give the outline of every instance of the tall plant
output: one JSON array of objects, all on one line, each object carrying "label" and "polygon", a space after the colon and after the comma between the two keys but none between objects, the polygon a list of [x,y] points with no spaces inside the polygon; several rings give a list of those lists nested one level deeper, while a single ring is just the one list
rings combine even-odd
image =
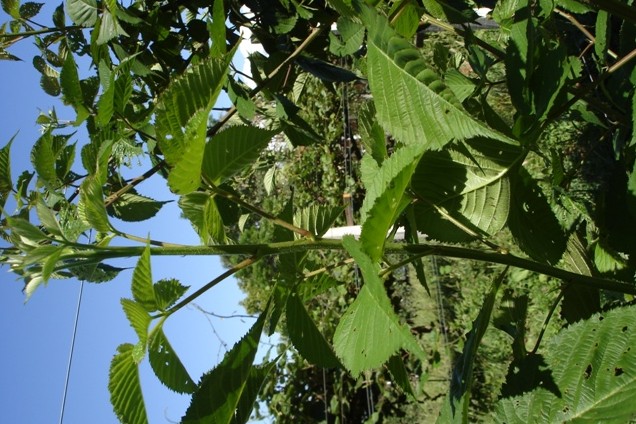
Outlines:
[{"label": "tall plant", "polygon": [[[404,351],[427,368],[428,354],[393,308],[382,279],[398,267],[411,262],[422,272],[420,258],[431,255],[478,260],[504,265],[487,293],[456,364],[440,421],[467,421],[475,355],[493,314],[509,266],[540,273],[561,281],[562,315],[572,324],[549,343],[526,350],[523,318],[511,332],[514,362],[494,418],[502,422],[524,422],[540,415],[550,421],[609,419],[621,423],[634,416],[634,309],[627,305],[634,294],[634,225],[633,60],[634,7],[622,2],[505,0],[492,13],[500,28],[488,38],[470,29],[475,16],[466,3],[440,0],[381,2],[372,7],[359,1],[299,2],[224,1],[132,2],[127,8],[114,1],[69,0],[55,11],[51,28],[32,25],[42,5],[3,0],[2,7],[13,18],[0,32],[0,58],[15,59],[6,49],[22,38],[33,37],[42,54],[33,60],[44,90],[74,108],[77,118],[70,124],[60,122],[54,113],[37,117],[44,131],[32,148],[33,170],[12,181],[9,143],[0,150],[0,199],[2,206],[2,262],[24,278],[27,299],[47,280],[75,276],[100,281],[114,278],[120,270],[107,264],[111,258],[139,257],[132,276],[132,298],[121,303],[139,341],[120,345],[111,363],[109,389],[114,410],[122,422],[147,422],[137,367],[146,355],[159,380],[174,391],[193,394],[183,422],[247,422],[260,387],[277,360],[253,365],[260,334],[285,324],[301,356],[322,367],[341,367],[354,376],[386,365],[404,391],[417,397],[400,363]],[[293,145],[322,142],[293,104],[295,84],[308,72],[329,83],[368,79],[372,99],[360,115],[364,148],[360,172],[366,195],[360,212],[361,236],[334,240],[322,238],[338,215],[330,208],[290,206],[277,216],[227,187],[229,179],[254,163],[273,137],[282,134]],[[161,329],[169,317],[229,276],[271,256],[279,258],[280,275],[257,322],[214,369],[193,381]],[[305,258],[309,250],[341,251],[358,265],[364,284],[341,318],[332,338],[323,336],[305,306],[313,296],[339,282],[332,278],[316,289],[315,266],[326,272],[337,263],[313,264]],[[163,204],[136,191],[138,182],[163,178],[202,240],[200,245],[185,246],[120,231],[114,219],[149,223]],[[231,268],[190,294],[177,280],[153,281],[149,258],[154,255],[234,255],[240,258]],[[565,122],[575,123],[582,139],[593,136],[603,146],[608,170],[586,176],[598,179],[598,189],[582,200],[572,188],[583,176],[575,154],[549,138]],[[449,60],[449,52],[438,48],[432,64],[408,41],[422,24],[454,32],[462,41],[467,61]],[[253,90],[237,82],[231,61],[238,44],[238,26],[249,26],[270,57],[252,56]],[[270,241],[254,245],[236,243],[227,227],[238,223],[240,214],[253,214],[277,226]],[[74,171],[76,149],[69,126],[85,126],[91,140],[80,148],[82,171]],[[228,92],[235,105],[218,123],[208,119],[222,89]],[[139,154],[153,166],[130,181],[118,169]],[[503,92],[515,111],[510,123],[496,111],[492,94]],[[330,64],[330,55],[351,56],[355,73]],[[75,60],[82,55],[92,62],[92,75],[80,76]],[[393,229],[405,225],[409,242],[392,241]],[[501,246],[494,236],[509,231],[515,245]],[[259,92],[275,105],[275,111],[252,101]],[[581,143],[567,146],[583,150],[583,169],[592,162]],[[251,123],[260,114],[268,115],[265,127]],[[391,153],[385,147],[386,132],[396,141]],[[596,35],[586,30],[586,22],[596,22]],[[99,235],[92,242],[84,236],[91,229]],[[325,32],[336,21],[339,33]],[[110,245],[116,237],[131,243]],[[429,235],[420,243],[418,232]]]}]

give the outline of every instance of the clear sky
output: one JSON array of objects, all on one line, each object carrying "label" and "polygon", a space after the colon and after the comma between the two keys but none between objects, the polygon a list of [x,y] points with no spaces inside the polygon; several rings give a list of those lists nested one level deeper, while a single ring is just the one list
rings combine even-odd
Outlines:
[{"label": "clear sky", "polygon": [[[77,280],[53,280],[45,287],[40,287],[27,304],[21,291],[23,283],[4,268],[0,270],[0,335],[3,347],[0,352],[1,397],[2,423],[59,423],[68,360],[80,284]],[[121,273],[116,280],[103,284],[85,284],[83,293],[63,423],[115,423],[107,388],[109,363],[119,343],[136,342],[136,336],[127,323],[119,302],[121,298],[130,298],[130,282],[132,269]],[[29,157],[32,145],[39,136],[39,128],[35,121],[40,111],[55,107],[61,119],[73,119],[73,114],[61,105],[59,99],[48,96],[39,88],[39,74],[31,64],[33,56],[38,53],[31,40],[24,40],[11,48],[10,52],[22,58],[22,62],[0,61],[0,146],[4,146],[14,134],[18,133],[12,146],[11,163],[14,180],[25,169],[32,170]],[[219,362],[223,355],[248,329],[254,319],[220,319],[208,316],[189,306],[167,320],[164,328],[169,340],[195,381],[205,372]],[[223,271],[219,258],[162,258],[152,259],[153,279],[176,278],[193,290],[203,285]],[[189,397],[173,393],[159,383],[145,360],[141,367],[142,386],[151,424],[178,422],[189,403]],[[199,239],[187,221],[179,218],[180,212],[177,203],[166,204],[151,224],[128,225],[114,221],[116,227],[143,237],[149,234],[152,238],[180,243],[197,244]],[[237,287],[235,279],[228,279],[196,301],[199,306],[220,315],[245,314],[238,302],[244,296]],[[161,181],[143,183],[137,187],[140,193],[161,200],[175,199]],[[35,20],[47,24],[55,5],[49,2]],[[85,133],[80,129],[72,139],[80,146],[87,142]],[[80,64],[80,76],[89,74],[87,65]],[[124,261],[114,265],[134,267],[135,261]],[[140,175],[147,168],[141,166],[130,175]],[[8,16],[0,11],[0,24],[9,20]]]}]

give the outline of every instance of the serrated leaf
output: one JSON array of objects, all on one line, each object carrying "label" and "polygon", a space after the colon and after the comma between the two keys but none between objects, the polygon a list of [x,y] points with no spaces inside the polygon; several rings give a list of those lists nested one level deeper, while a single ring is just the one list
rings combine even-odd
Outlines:
[{"label": "serrated leaf", "polygon": [[193,382],[184,366],[167,339],[162,328],[153,330],[148,346],[149,361],[156,375],[163,384],[170,389],[178,393],[193,393],[197,385]]},{"label": "serrated leaf", "polygon": [[388,156],[386,145],[386,136],[383,129],[378,123],[376,117],[376,111],[373,102],[368,102],[360,108],[358,113],[359,117],[358,120],[360,131],[361,139],[365,147],[366,152],[369,152],[379,166]]},{"label": "serrated leaf", "polygon": [[19,6],[19,14],[22,19],[30,19],[37,15],[40,11],[44,4],[45,3],[30,2],[26,2]]},{"label": "serrated leaf", "polygon": [[139,338],[140,342],[145,345],[148,335],[148,331],[151,320],[151,318],[148,312],[141,304],[130,299],[121,299],[121,304],[125,314],[131,326],[135,331]]},{"label": "serrated leaf", "polygon": [[58,223],[52,210],[45,204],[43,199],[39,198],[36,204],[36,209],[39,221],[42,226],[50,233],[57,236],[63,236],[62,230]]},{"label": "serrated leaf", "polygon": [[458,359],[452,373],[450,392],[447,397],[438,420],[441,423],[447,423],[452,422],[465,423],[468,419],[468,408],[470,400],[470,395],[473,382],[473,372],[477,351],[483,337],[489,325],[497,295],[500,287],[505,278],[508,268],[506,267],[492,283],[489,291],[484,299],[478,315],[473,322],[471,330],[467,336],[462,353]]},{"label": "serrated leaf", "polygon": [[349,82],[358,79],[358,76],[354,73],[346,69],[333,65],[329,63],[309,56],[301,55],[296,58],[296,62],[302,69],[323,81],[328,82]]},{"label": "serrated leaf", "polygon": [[132,283],[131,287],[133,298],[149,312],[157,311],[158,307],[155,296],[155,292],[153,286],[151,268],[151,263],[150,259],[151,255],[149,246],[147,245],[139,259],[133,273]]},{"label": "serrated leaf", "polygon": [[360,237],[363,249],[373,261],[377,261],[382,255],[387,232],[394,223],[403,204],[404,193],[409,183],[424,150],[423,145],[410,145],[397,150],[394,154],[383,162],[378,171],[373,177],[372,181],[365,182],[367,193],[360,211],[363,220],[362,231]]},{"label": "serrated leaf", "polygon": [[42,75],[40,81],[40,85],[44,92],[51,96],[55,97],[59,96],[61,92],[61,88],[59,82],[57,78],[52,76]]},{"label": "serrated leaf", "polygon": [[154,217],[164,204],[169,203],[169,201],[157,201],[148,197],[133,193],[128,192],[120,196],[115,203],[111,204],[107,209],[108,214],[127,222],[134,222],[143,221]]},{"label": "serrated leaf", "polygon": [[202,174],[205,179],[217,185],[240,171],[255,160],[263,149],[268,145],[275,132],[252,126],[239,125],[231,127],[217,134],[209,141],[205,147],[202,169]]},{"label": "serrated leaf", "polygon": [[444,75],[444,81],[447,86],[451,89],[459,101],[462,102],[466,99],[472,95],[476,88],[475,83],[469,78],[464,75],[455,68],[450,68]]},{"label": "serrated leaf", "polygon": [[158,310],[164,311],[172,306],[189,288],[189,286],[185,286],[175,279],[162,279],[153,285],[154,295]]},{"label": "serrated leaf", "polygon": [[214,2],[212,6],[212,21],[208,24],[210,36],[212,43],[210,51],[212,57],[221,58],[227,53],[226,40],[226,25],[225,27],[226,17],[223,0],[218,2]]},{"label": "serrated leaf", "polygon": [[60,73],[60,81],[62,93],[66,104],[70,104],[76,109],[82,105],[83,99],[82,90],[80,84],[79,77],[75,61],[72,54],[67,54],[64,64]]},{"label": "serrated leaf", "polygon": [[78,213],[80,218],[87,224],[101,232],[107,233],[113,230],[109,222],[105,206],[101,183],[96,176],[88,176],[82,183],[80,189],[80,201],[78,205]]},{"label": "serrated leaf", "polygon": [[184,138],[184,129],[193,116],[203,110],[210,110],[225,83],[228,64],[227,60],[208,59],[194,66],[187,72],[174,80],[162,94],[157,103],[157,122],[156,129],[159,146],[167,162],[172,165],[181,160],[186,146]]},{"label": "serrated leaf", "polygon": [[[600,311],[601,306],[600,297],[600,293],[598,289],[581,285],[571,284],[565,284],[562,289],[563,299],[561,302],[561,316],[569,324],[576,322],[583,319],[587,319],[595,313]],[[580,237],[577,233],[573,233],[569,238],[562,259],[563,267],[568,270],[583,275],[592,276],[592,265],[588,259],[586,250],[582,242]]]},{"label": "serrated leaf", "polygon": [[404,361],[400,355],[394,355],[389,359],[387,366],[394,380],[402,390],[405,393],[413,397],[414,399],[415,395],[404,363]]},{"label": "serrated leaf", "polygon": [[20,17],[19,8],[20,10],[20,4],[19,0],[2,0],[1,5],[2,5],[2,9],[13,18],[15,19],[19,19]]},{"label": "serrated leaf", "polygon": [[102,45],[105,44],[112,39],[116,37],[121,35],[128,36],[128,35],[119,23],[117,17],[108,10],[104,10],[101,19],[99,27],[99,34],[97,40],[94,42],[98,45]]},{"label": "serrated leaf", "polygon": [[333,343],[336,354],[341,360],[342,364],[355,376],[359,375],[362,371],[371,369],[379,366],[385,362],[401,348],[406,348],[419,357],[424,358],[422,350],[407,327],[401,324],[393,309],[389,298],[385,291],[383,283],[379,276],[379,266],[370,259],[361,249],[360,243],[351,236],[345,236],[342,241],[343,245],[350,255],[354,258],[362,273],[364,283],[356,299],[348,308],[342,317],[334,334]]},{"label": "serrated leaf", "polygon": [[573,324],[563,330],[546,345],[544,356],[557,390],[550,390],[541,386],[521,396],[501,399],[498,403],[494,415],[494,422],[511,424],[532,422],[539,416],[542,422],[587,422],[624,423],[632,421],[636,413],[636,352],[633,348],[636,342],[636,307],[630,306],[595,315],[588,320]]},{"label": "serrated leaf", "polygon": [[328,343],[315,324],[297,295],[293,294],[287,297],[286,313],[288,334],[291,341],[303,358],[311,363],[324,368],[334,368],[339,366],[339,362]]},{"label": "serrated leaf", "polygon": [[75,24],[86,27],[94,26],[97,20],[98,14],[97,2],[94,0],[66,0],[66,11]]},{"label": "serrated leaf", "polygon": [[258,365],[253,366],[250,371],[243,393],[236,409],[236,413],[232,422],[238,424],[243,424],[248,422],[250,418],[252,410],[257,401],[257,395],[261,388],[264,381],[268,375],[274,368],[278,358],[275,359],[275,360]]},{"label": "serrated leaf", "polygon": [[13,188],[11,172],[10,152],[12,143],[16,136],[15,134],[5,146],[0,149],[0,195],[4,196],[10,192]]},{"label": "serrated leaf", "polygon": [[201,192],[193,192],[179,198],[179,205],[185,217],[189,220],[201,239],[202,243],[206,244],[225,241],[224,224],[214,197],[207,193]]},{"label": "serrated leaf", "polygon": [[77,279],[94,283],[101,283],[113,280],[119,273],[125,269],[101,263],[96,265],[75,265],[71,268],[69,268],[70,273],[77,278]]},{"label": "serrated leaf", "polygon": [[511,202],[509,175],[510,171],[524,155],[518,147],[497,142],[493,140],[474,139],[463,143],[452,144],[440,152],[428,152],[424,154],[412,179],[412,189],[419,201],[415,206],[415,213],[417,217],[418,230],[435,239],[450,242],[464,241],[472,237],[440,213],[439,208],[461,224],[476,233],[494,234],[504,227],[508,219]]},{"label": "serrated leaf", "polygon": [[363,25],[344,16],[341,16],[337,22],[337,33],[331,32],[329,34],[330,44],[329,48],[330,52],[338,56],[347,56],[355,53],[362,48],[365,34],[365,29]]},{"label": "serrated leaf", "polygon": [[109,124],[112,117],[114,113],[114,107],[115,87],[111,77],[109,85],[105,89],[99,99],[97,105],[98,112],[97,115],[97,121],[99,125],[103,127]]},{"label": "serrated leaf", "polygon": [[322,273],[301,281],[296,287],[296,291],[300,296],[302,301],[306,302],[327,291],[334,287],[336,287],[341,284],[327,273]]},{"label": "serrated leaf", "polygon": [[186,194],[196,190],[201,184],[201,167],[204,160],[204,155],[208,117],[210,112],[209,108],[203,108],[194,114],[191,119],[187,122],[184,133],[182,157],[175,162],[173,169],[169,172],[168,182],[172,191],[178,194]]},{"label": "serrated leaf", "polygon": [[48,240],[47,236],[38,228],[25,219],[18,217],[6,217],[7,222],[9,227],[13,233],[33,242],[36,243],[43,241]]},{"label": "serrated leaf", "polygon": [[427,149],[439,149],[452,140],[463,140],[477,136],[481,136],[514,144],[512,140],[476,120],[465,111],[451,90],[445,86],[436,72],[427,67],[425,59],[417,49],[395,33],[386,20],[371,9],[366,9],[364,20],[369,32],[368,51],[368,72],[370,88],[374,98],[379,123],[399,141],[405,144],[421,144]]},{"label": "serrated leaf", "polygon": [[55,188],[59,182],[57,177],[56,168],[56,153],[53,144],[53,139],[50,132],[46,131],[35,143],[31,151],[31,162],[38,176],[38,179],[44,183],[47,187]]},{"label": "serrated leaf", "polygon": [[316,205],[313,205],[297,211],[294,215],[294,225],[307,230],[318,237],[322,237],[331,227],[338,217],[342,215],[343,209],[342,207],[328,207]]},{"label": "serrated leaf", "polygon": [[241,402],[242,395],[248,392],[251,371],[269,307],[269,305],[259,317],[248,333],[225,355],[223,361],[214,369],[202,376],[197,391],[193,394],[191,403],[182,420],[182,424],[195,423],[216,423],[221,424],[232,423],[235,415],[236,409]]},{"label": "serrated leaf", "polygon": [[148,422],[145,405],[141,388],[139,373],[136,361],[134,357],[134,351],[135,347],[131,344],[126,343],[121,345],[117,349],[117,354],[113,357],[110,367],[108,388],[110,393],[110,399],[116,415],[121,422],[129,424],[147,424]]}]

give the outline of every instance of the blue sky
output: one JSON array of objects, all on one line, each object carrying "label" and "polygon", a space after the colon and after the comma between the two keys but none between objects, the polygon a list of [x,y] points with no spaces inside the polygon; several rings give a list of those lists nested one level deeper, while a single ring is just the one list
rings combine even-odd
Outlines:
[{"label": "blue sky", "polygon": [[[68,358],[80,284],[77,280],[50,281],[48,286],[39,288],[25,305],[21,282],[5,268],[0,269],[0,333],[3,348],[0,352],[0,361],[3,395],[0,400],[3,422],[36,424],[59,422]],[[85,284],[83,294],[63,423],[113,423],[117,421],[110,405],[107,386],[110,361],[119,343],[136,342],[136,337],[126,320],[120,305],[120,298],[130,298],[130,281],[132,270],[122,272],[114,281],[103,284]],[[11,48],[10,52],[22,58],[23,62],[0,61],[0,145],[4,146],[13,135],[18,133],[12,146],[11,163],[14,180],[25,169],[32,169],[29,158],[31,147],[39,135],[39,128],[35,121],[40,111],[55,107],[61,119],[74,119],[70,111],[61,105],[58,99],[48,96],[39,88],[39,74],[30,63],[37,51],[30,40],[24,40]],[[165,332],[194,380],[219,362],[225,350],[223,343],[229,348],[247,331],[253,319],[220,319],[208,316],[189,306],[181,310],[166,322]],[[162,258],[152,259],[153,279],[176,278],[194,290],[224,271],[218,258]],[[189,397],[173,393],[159,383],[145,360],[141,367],[142,387],[151,423],[178,422],[189,403]],[[177,203],[166,204],[151,224],[126,225],[115,221],[116,227],[143,237],[149,234],[152,238],[179,243],[198,244],[199,240],[189,223],[181,218]],[[235,279],[228,279],[196,301],[199,306],[220,315],[245,314],[238,303],[244,296],[237,287]],[[176,199],[159,179],[142,183],[138,188],[139,192],[159,200]],[[47,23],[56,4],[48,3],[35,21]],[[81,129],[73,138],[80,146],[87,142],[85,134]],[[124,261],[114,265],[134,267],[135,261]],[[89,69],[80,63],[80,75],[88,75]],[[137,175],[148,169],[142,166],[130,172]],[[7,15],[0,11],[0,23],[8,21]]]}]

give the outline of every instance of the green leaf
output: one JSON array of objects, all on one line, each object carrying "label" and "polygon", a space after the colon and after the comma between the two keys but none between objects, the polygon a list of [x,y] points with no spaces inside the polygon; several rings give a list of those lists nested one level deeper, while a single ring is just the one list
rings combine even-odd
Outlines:
[{"label": "green leaf", "polygon": [[159,146],[168,164],[173,165],[183,158],[187,143],[185,138],[184,129],[193,116],[204,113],[203,110],[210,110],[226,80],[227,69],[228,65],[227,59],[223,60],[208,59],[192,67],[189,71],[173,80],[157,101],[156,128]]},{"label": "green leaf", "polygon": [[370,256],[373,261],[377,261],[383,253],[384,243],[389,229],[394,223],[403,206],[404,194],[413,173],[424,150],[423,145],[410,145],[397,150],[393,155],[383,162],[378,172],[373,175],[372,181],[366,183],[367,194],[360,212],[363,222],[360,240],[364,251]]},{"label": "green leaf", "polygon": [[196,190],[201,184],[201,168],[204,158],[207,124],[210,109],[204,108],[197,112],[188,122],[185,127],[182,156],[181,158],[174,162],[174,166],[169,175],[168,180],[169,185],[172,191],[178,194],[186,194]]},{"label": "green leaf", "polygon": [[109,222],[105,206],[101,183],[96,176],[87,176],[80,186],[80,201],[78,205],[78,213],[80,218],[87,224],[101,232],[107,233],[112,231],[112,227]]},{"label": "green leaf", "polygon": [[19,14],[22,19],[30,19],[34,17],[38,14],[45,3],[29,2],[25,2],[24,4],[20,5]]},{"label": "green leaf", "polygon": [[561,258],[566,247],[566,237],[557,219],[541,189],[525,169],[521,168],[518,175],[513,178],[510,215],[508,226],[519,247],[527,254],[535,260],[555,265]]},{"label": "green leaf", "polygon": [[75,24],[86,27],[94,26],[97,20],[98,14],[97,2],[94,0],[66,0],[66,11]]},{"label": "green leaf", "polygon": [[329,34],[330,45],[329,48],[330,52],[338,56],[347,56],[355,53],[362,48],[365,34],[365,30],[364,26],[342,15],[337,22],[337,33],[331,32]]},{"label": "green leaf", "polygon": [[509,174],[511,170],[523,156],[521,149],[509,144],[479,138],[451,145],[440,152],[428,152],[424,154],[412,179],[412,189],[417,199],[415,210],[419,230],[434,239],[450,242],[464,241],[472,237],[467,233],[445,217],[444,212],[461,225],[476,233],[491,235],[502,229],[507,222],[511,201]]},{"label": "green leaf", "polygon": [[18,217],[6,217],[7,223],[12,233],[32,242],[37,243],[43,241],[48,240],[47,236],[39,229],[28,221],[22,218]]},{"label": "green leaf", "polygon": [[412,387],[404,361],[400,355],[393,355],[388,362],[387,366],[394,380],[403,391],[405,393],[415,398],[415,394]]},{"label": "green leaf", "polygon": [[2,0],[1,5],[2,5],[2,9],[13,18],[15,19],[19,19],[20,17],[19,8],[20,10],[20,4],[19,0]]},{"label": "green leaf", "polygon": [[121,422],[129,424],[147,424],[148,422],[145,405],[142,393],[137,363],[134,357],[134,345],[126,343],[119,346],[110,366],[109,381],[108,387],[110,394],[111,403],[118,418]]},{"label": "green leaf", "polygon": [[[565,284],[562,289],[563,299],[561,302],[561,316],[569,324],[588,318],[600,311],[601,306],[599,289],[582,285],[570,284]],[[563,254],[562,262],[565,269],[582,275],[592,276],[592,267],[585,248],[579,235],[575,232],[568,239],[566,248]]]},{"label": "green leaf", "polygon": [[371,155],[378,165],[381,165],[382,163],[388,156],[386,144],[386,136],[383,128],[378,123],[376,117],[376,110],[373,102],[368,102],[360,108],[358,120],[360,131],[361,139],[366,151]]},{"label": "green leaf", "polygon": [[475,83],[469,78],[464,75],[455,68],[450,68],[444,75],[444,81],[447,86],[451,89],[459,101],[462,102],[466,99],[472,95],[476,88]]},{"label": "green leaf", "polygon": [[293,294],[288,296],[286,308],[287,327],[290,339],[300,354],[309,362],[324,368],[334,368],[339,366],[339,362],[328,343],[315,324],[297,295]]},{"label": "green leaf", "polygon": [[505,278],[508,269],[507,266],[493,282],[488,293],[484,299],[481,308],[477,317],[473,323],[471,331],[468,334],[462,353],[458,359],[452,373],[450,392],[442,409],[438,422],[442,423],[457,422],[465,423],[468,422],[468,410],[473,379],[473,372],[477,351],[483,337],[489,325],[494,306],[499,289]]},{"label": "green leaf", "polygon": [[153,286],[152,278],[150,256],[151,258],[150,247],[147,245],[139,259],[133,273],[131,290],[135,301],[142,305],[148,312],[156,311],[158,307]]},{"label": "green leaf", "polygon": [[154,329],[148,344],[149,361],[156,375],[163,384],[170,389],[178,393],[194,393],[196,385],[192,380],[184,366],[167,339],[162,328]]},{"label": "green leaf", "polygon": [[64,64],[60,73],[60,81],[62,93],[64,97],[63,99],[66,104],[70,104],[76,109],[82,106],[83,100],[82,90],[80,84],[78,72],[76,64],[72,54],[67,54]]},{"label": "green leaf", "polygon": [[162,279],[153,285],[155,301],[159,310],[164,311],[169,308],[188,290],[189,286],[185,286],[175,279]]},{"label": "green leaf", "polygon": [[239,172],[254,161],[260,153],[269,143],[275,132],[252,126],[245,126],[241,125],[231,127],[215,135],[206,145],[203,161],[202,174],[205,179],[217,185]]},{"label": "green leaf", "polygon": [[193,192],[183,196],[179,200],[179,205],[185,217],[189,220],[204,244],[225,242],[225,235],[224,224],[221,215],[217,206],[215,197],[205,192]]},{"label": "green leaf", "polygon": [[94,42],[98,45],[102,45],[105,44],[112,39],[120,35],[127,36],[129,35],[123,29],[120,25],[116,16],[109,11],[110,10],[105,9],[102,15],[99,27],[99,34],[97,40]]},{"label": "green leaf", "polygon": [[226,14],[224,8],[224,1],[215,1],[212,6],[212,21],[208,25],[212,43],[210,51],[211,56],[217,58],[221,58],[227,53],[226,40],[226,28],[225,24],[226,20]]},{"label": "green leaf", "polygon": [[335,331],[333,342],[336,354],[341,360],[343,365],[355,376],[359,375],[362,371],[371,369],[379,366],[385,362],[401,348],[406,348],[419,357],[424,358],[422,350],[408,328],[400,323],[398,318],[392,308],[391,302],[385,291],[383,283],[379,276],[379,266],[370,259],[361,249],[360,243],[351,236],[345,236],[342,242],[344,247],[354,259],[362,272],[364,283],[356,299],[348,308],[342,317]]},{"label": "green leaf", "polygon": [[114,106],[115,88],[113,80],[111,76],[111,81],[107,88],[103,92],[98,101],[97,106],[98,112],[97,117],[97,121],[99,125],[103,127],[109,124],[112,117],[114,113]]},{"label": "green leaf", "polygon": [[250,377],[252,373],[253,364],[269,306],[265,309],[248,333],[225,355],[223,361],[214,369],[202,376],[197,391],[193,394],[191,403],[182,420],[182,424],[199,423],[216,423],[221,424],[233,422],[237,407],[241,404],[241,398],[250,392]]},{"label": "green leaf", "polygon": [[231,422],[238,424],[247,423],[250,418],[252,410],[257,401],[257,396],[262,386],[265,379],[275,366],[277,360],[268,362],[254,366],[251,369],[242,395],[239,401],[234,418]]},{"label": "green leaf", "polygon": [[323,81],[328,82],[347,82],[354,81],[359,78],[356,74],[346,69],[336,66],[324,61],[305,55],[301,55],[296,58],[296,62],[302,69]]},{"label": "green leaf", "polygon": [[75,265],[69,269],[71,275],[75,276],[77,279],[94,283],[101,283],[113,280],[124,268],[115,267],[107,264],[100,264],[95,265],[81,265],[79,266]]},{"label": "green leaf", "polygon": [[471,117],[463,108],[451,90],[445,86],[438,75],[427,67],[425,60],[418,50],[394,32],[385,19],[369,9],[365,14],[365,24],[369,30],[368,53],[368,72],[369,82],[376,106],[378,122],[399,141],[405,144],[421,144],[427,149],[439,149],[452,140],[464,140],[472,137],[481,136],[509,143],[513,141]]},{"label": "green leaf", "polygon": [[297,211],[294,216],[294,225],[307,230],[318,237],[322,237],[331,227],[334,223],[341,215],[343,211],[343,207],[328,207],[316,205],[313,205]]},{"label": "green leaf", "polygon": [[154,217],[164,204],[169,203],[169,201],[157,201],[145,196],[129,192],[121,195],[116,202],[110,205],[107,209],[108,214],[127,222],[137,222],[146,220]]},{"label": "green leaf", "polygon": [[47,130],[35,143],[31,151],[31,162],[38,176],[38,179],[44,183],[48,187],[56,188],[59,182],[57,176],[55,164],[57,155],[54,149],[53,142],[53,138]]},{"label": "green leaf", "polygon": [[63,237],[62,230],[51,208],[50,208],[45,204],[43,199],[39,196],[36,206],[37,215],[41,225],[50,233],[57,236]]},{"label": "green leaf", "polygon": [[532,422],[539,416],[542,422],[585,422],[626,423],[633,419],[636,400],[636,352],[633,348],[636,342],[636,307],[630,306],[595,315],[588,320],[572,324],[551,340],[545,348],[545,361],[556,387],[550,390],[541,385],[530,392],[520,396],[502,399],[498,402],[494,415],[495,422],[511,424]]},{"label": "green leaf", "polygon": [[151,320],[151,318],[147,310],[139,303],[129,299],[121,299],[122,308],[131,326],[135,331],[138,336],[141,343],[145,345],[148,335],[148,331]]},{"label": "green leaf", "polygon": [[[16,136],[15,134],[5,146],[0,149],[0,197],[4,198],[13,188],[11,172],[10,152],[11,146]],[[0,206],[4,206],[3,202]]]}]

